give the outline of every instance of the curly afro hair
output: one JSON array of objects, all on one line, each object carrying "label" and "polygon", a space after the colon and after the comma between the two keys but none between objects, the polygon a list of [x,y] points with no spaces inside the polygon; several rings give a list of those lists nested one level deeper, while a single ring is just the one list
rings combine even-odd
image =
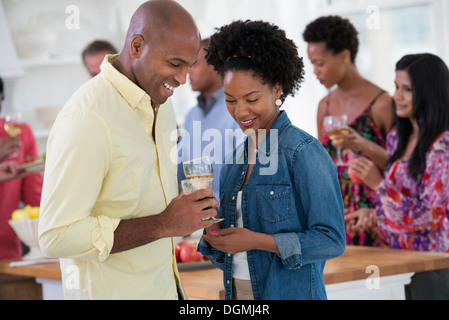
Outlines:
[{"label": "curly afro hair", "polygon": [[279,84],[283,87],[282,101],[289,95],[294,96],[299,89],[304,78],[304,66],[303,59],[298,56],[298,51],[294,42],[286,38],[285,32],[275,25],[260,21],[236,21],[230,24],[217,29],[217,33],[212,36],[210,45],[207,51],[206,60],[223,78],[226,72],[233,71],[253,72],[265,83],[273,85]]},{"label": "curly afro hair", "polygon": [[308,43],[312,42],[314,43],[325,42],[327,50],[332,50],[336,55],[347,49],[351,52],[351,61],[355,63],[359,47],[358,32],[348,19],[337,16],[327,16],[318,18],[307,26],[303,34],[304,40]]}]

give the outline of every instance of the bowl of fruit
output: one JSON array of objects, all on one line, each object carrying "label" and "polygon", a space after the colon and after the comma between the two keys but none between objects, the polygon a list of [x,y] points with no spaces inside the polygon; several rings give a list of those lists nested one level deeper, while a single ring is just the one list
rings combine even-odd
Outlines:
[{"label": "bowl of fruit", "polygon": [[214,267],[212,263],[207,256],[203,256],[197,249],[199,238],[193,237],[185,237],[176,243],[175,252],[177,264],[180,271],[195,270],[205,269]]},{"label": "bowl of fruit", "polygon": [[22,242],[30,249],[28,253],[22,259],[37,259],[45,257],[39,246],[38,237],[38,229],[39,207],[32,207],[28,205],[21,209],[16,210],[12,213],[11,220],[8,221],[10,225]]}]

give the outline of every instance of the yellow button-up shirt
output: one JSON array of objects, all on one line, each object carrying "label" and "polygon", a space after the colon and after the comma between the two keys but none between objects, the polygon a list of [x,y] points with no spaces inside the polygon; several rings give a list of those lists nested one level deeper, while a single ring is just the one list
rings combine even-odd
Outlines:
[{"label": "yellow button-up shirt", "polygon": [[55,122],[48,141],[46,165],[39,223],[39,244],[48,257],[60,257],[65,299],[178,299],[178,291],[185,295],[179,280],[172,239],[166,238],[125,252],[110,254],[114,239],[114,232],[121,220],[160,214],[178,193],[176,167],[176,151],[176,126],[173,106],[169,103],[159,106],[156,116],[149,96],[141,89],[113,67],[111,63],[117,56],[107,56],[101,67],[101,74],[85,84],[70,98]]}]

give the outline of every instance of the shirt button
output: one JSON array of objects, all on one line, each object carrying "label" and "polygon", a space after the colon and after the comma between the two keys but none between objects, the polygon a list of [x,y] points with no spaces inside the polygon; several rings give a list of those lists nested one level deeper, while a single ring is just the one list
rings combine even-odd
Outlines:
[{"label": "shirt button", "polygon": [[230,228],[234,228],[234,224],[232,224],[231,223]]},{"label": "shirt button", "polygon": [[271,190],[270,195],[274,195],[275,193],[276,192],[272,191]]},{"label": "shirt button", "polygon": [[231,254],[228,253],[228,257],[231,257]]},{"label": "shirt button", "polygon": [[230,280],[227,280],[227,284],[229,285],[230,284]]},{"label": "shirt button", "polygon": [[242,172],[242,176],[243,176],[247,173],[245,172],[246,171]]},{"label": "shirt button", "polygon": [[234,202],[236,197],[234,196],[233,196],[232,199]]}]

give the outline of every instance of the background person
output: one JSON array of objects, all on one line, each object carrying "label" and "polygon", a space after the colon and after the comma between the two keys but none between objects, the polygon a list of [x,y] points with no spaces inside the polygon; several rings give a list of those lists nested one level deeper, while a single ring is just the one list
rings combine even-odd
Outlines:
[{"label": "background person", "polygon": [[[223,77],[228,111],[248,137],[229,157],[222,168],[220,182],[220,216],[226,220],[213,226],[215,232],[207,230],[199,244],[199,249],[203,254],[207,254],[216,265],[223,270],[226,299],[326,299],[323,277],[324,262],[343,253],[345,246],[343,207],[335,166],[321,143],[303,131],[293,126],[285,111],[280,110],[284,100],[298,90],[303,79],[304,66],[294,43],[276,26],[260,21],[237,21],[220,29],[212,38],[206,59]],[[268,171],[272,164],[266,162],[268,156],[276,162],[276,170]]]},{"label": "background person", "polygon": [[91,77],[95,77],[97,75],[101,72],[100,67],[103,61],[105,56],[109,54],[116,54],[119,52],[115,48],[110,42],[102,40],[96,40],[88,45],[82,52],[82,56],[83,62],[85,66]]},{"label": "background person", "polygon": [[[431,54],[418,54],[404,56],[396,65],[396,91],[394,95],[397,119],[395,129],[388,135],[389,169],[384,178],[376,177],[379,182],[377,188],[378,204],[376,209],[366,209],[357,211],[354,216],[360,218],[356,228],[368,228],[378,225],[386,235],[387,243],[393,249],[421,251],[449,252],[449,84],[449,69],[439,57]],[[415,274],[411,283],[406,288],[407,299],[449,299],[449,269]],[[376,173],[368,163],[355,163],[352,168],[362,177],[366,176],[371,177]]]},{"label": "background person", "polygon": [[[355,63],[359,46],[358,33],[349,20],[336,16],[328,16],[319,18],[308,25],[303,34],[303,38],[308,44],[308,56],[314,67],[314,72],[321,84],[330,90],[336,85],[336,89],[321,100],[318,108],[317,121],[319,138],[335,162],[337,158],[336,147],[341,147],[343,151],[343,161],[350,164],[356,157],[366,157],[374,161],[380,170],[384,168],[388,158],[385,148],[385,139],[393,124],[393,114],[391,97],[385,91],[361,76]],[[345,214],[351,213],[360,208],[371,208],[375,206],[376,194],[368,186],[354,182],[349,178],[348,166],[338,167],[339,180],[345,207]],[[338,116],[344,114],[348,116],[350,134],[346,136],[341,136],[342,143],[334,145],[324,129],[323,124],[324,117],[330,115]],[[350,233],[350,227],[355,221],[347,221],[347,243],[359,245],[375,245],[380,246],[383,242],[376,230],[361,231],[357,233]]]},{"label": "background person", "polygon": [[[0,259],[5,259],[20,258],[23,253],[21,243],[14,230],[10,227],[8,222],[11,218],[12,213],[22,205],[39,206],[40,202],[42,187],[42,174],[40,173],[25,176],[22,172],[17,172],[17,164],[26,161],[39,158],[37,144],[33,133],[29,125],[24,123],[22,128],[22,132],[17,138],[11,139],[6,132],[4,128],[5,119],[0,116],[0,149],[3,154],[4,162],[1,164],[4,170],[2,176],[6,173],[8,178],[5,178],[3,182],[0,182]],[[0,77],[1,90],[0,94],[4,98],[3,89],[3,83]],[[1,99],[0,101],[0,114],[2,111]],[[6,148],[3,147],[6,143]]]},{"label": "background person", "polygon": [[[221,167],[227,152],[232,152],[237,141],[243,141],[243,134],[237,124],[227,111],[223,86],[223,82],[221,78],[212,66],[208,65],[205,59],[206,51],[210,43],[210,39],[206,39],[201,41],[201,48],[198,56],[198,60],[189,70],[189,77],[192,90],[201,93],[198,97],[198,104],[186,115],[184,126],[185,133],[182,137],[179,146],[181,152],[180,157],[180,163],[178,169],[178,181],[183,181],[185,177],[182,165],[182,161],[190,160],[200,158],[203,156],[210,156],[213,164],[214,177],[216,178],[214,185],[214,192],[217,199],[219,199],[219,180]],[[207,132],[216,134],[210,138],[203,134]],[[194,126],[201,127],[201,132],[195,131]],[[209,154],[202,154],[208,151],[214,150]],[[196,149],[201,154],[195,154]],[[195,144],[200,144],[200,146],[195,146]]]},{"label": "background person", "polygon": [[[101,73],[79,89],[65,105],[54,125],[48,141],[47,163],[39,225],[39,239],[41,247],[48,256],[60,258],[62,270],[75,267],[79,270],[79,287],[64,287],[65,299],[177,299],[185,297],[176,265],[172,237],[182,236],[210,226],[212,222],[203,220],[216,214],[217,203],[211,190],[202,190],[188,196],[178,195],[176,161],[170,158],[172,150],[176,150],[176,141],[171,141],[172,132],[176,132],[176,122],[173,108],[169,100],[177,87],[186,82],[188,68],[195,63],[200,47],[200,36],[192,16],[174,0],[151,0],[142,4],[133,15],[121,54],[106,57],[101,67]],[[63,272],[62,276],[64,284],[70,275]]]},{"label": "background person", "polygon": [[[13,154],[16,149],[20,147],[20,141],[18,137],[12,137],[6,136],[0,138],[0,162],[1,162],[6,159],[9,155]],[[4,85],[2,78],[0,76],[0,113],[2,109],[2,102],[5,98],[5,94]]]}]

